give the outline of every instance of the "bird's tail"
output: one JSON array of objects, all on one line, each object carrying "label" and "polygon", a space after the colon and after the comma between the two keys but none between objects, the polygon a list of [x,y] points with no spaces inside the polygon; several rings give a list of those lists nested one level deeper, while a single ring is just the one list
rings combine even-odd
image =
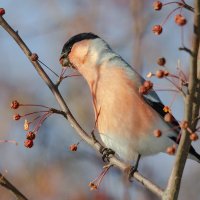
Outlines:
[{"label": "bird's tail", "polygon": [[195,150],[192,146],[190,147],[189,158],[198,162],[199,164],[200,162],[200,156]]}]

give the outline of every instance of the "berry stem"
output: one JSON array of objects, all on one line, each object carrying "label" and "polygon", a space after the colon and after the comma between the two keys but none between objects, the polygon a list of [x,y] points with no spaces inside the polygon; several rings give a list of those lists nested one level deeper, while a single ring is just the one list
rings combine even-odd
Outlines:
[{"label": "berry stem", "polygon": [[38,131],[41,126],[44,122],[52,113],[47,112],[49,113],[44,114],[40,119],[33,130],[33,133],[34,131],[36,135]]},{"label": "berry stem", "polygon": [[0,140],[0,143],[12,143],[16,145],[19,145],[17,144],[19,143],[14,140]]},{"label": "berry stem", "polygon": [[28,116],[34,114],[41,113],[45,113],[43,112],[49,113],[49,111],[34,111],[36,112],[32,112],[21,116],[22,117]]},{"label": "berry stem", "polygon": [[169,92],[177,92],[175,93],[179,92],[179,90],[171,89],[155,89],[154,87],[154,91],[158,91]]},{"label": "berry stem", "polygon": [[172,14],[177,10],[181,8],[182,7],[178,7],[176,8],[169,13],[166,17],[161,24],[161,26],[163,26]]},{"label": "berry stem", "polygon": [[53,73],[53,74],[58,77],[60,76],[56,73],[49,67],[40,60],[38,59],[39,64],[40,63]]},{"label": "berry stem", "polygon": [[18,104],[21,106],[26,106],[37,107],[41,107],[49,109],[51,108],[43,105],[31,104]]}]

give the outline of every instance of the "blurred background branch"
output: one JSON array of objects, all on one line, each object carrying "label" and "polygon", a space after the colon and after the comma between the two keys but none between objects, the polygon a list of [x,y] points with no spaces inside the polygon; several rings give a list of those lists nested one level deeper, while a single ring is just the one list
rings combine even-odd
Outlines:
[{"label": "blurred background branch", "polygon": [[10,182],[0,173],[0,185],[5,188],[7,189],[14,194],[15,197],[19,200],[29,200],[14,186],[12,186],[14,185]]}]

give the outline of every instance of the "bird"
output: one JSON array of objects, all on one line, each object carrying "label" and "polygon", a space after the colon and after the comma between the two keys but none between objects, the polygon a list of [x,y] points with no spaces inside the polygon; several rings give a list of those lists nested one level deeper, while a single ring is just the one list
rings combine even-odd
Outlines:
[{"label": "bird", "polygon": [[[181,130],[179,124],[175,118],[172,122],[167,122],[163,119],[166,113],[164,110],[164,106],[158,95],[153,89],[146,94],[141,95],[139,91],[140,86],[145,82],[145,79],[119,55],[113,51],[109,45],[100,37],[93,33],[87,32],[89,33],[80,33],[70,38],[63,46],[60,57],[60,62],[63,67],[70,67],[78,71],[84,78],[87,82],[91,93],[95,117],[97,121],[96,125],[102,141],[106,147],[112,150],[123,160],[128,163],[135,161],[135,166],[133,167],[132,172],[136,171],[141,157],[153,155],[162,152],[166,152],[167,148],[174,145],[177,147],[179,142],[177,139]],[[200,156],[191,145],[188,157],[200,163]],[[162,134],[159,138],[153,134],[154,130],[161,130]],[[176,126],[177,128],[172,128]]]}]

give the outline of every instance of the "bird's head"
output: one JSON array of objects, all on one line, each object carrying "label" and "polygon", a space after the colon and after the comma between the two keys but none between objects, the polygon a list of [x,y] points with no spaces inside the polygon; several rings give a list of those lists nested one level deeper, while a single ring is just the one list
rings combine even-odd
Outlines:
[{"label": "bird's head", "polygon": [[[85,61],[88,60],[89,55],[91,50],[92,43],[97,39],[101,39],[98,36],[92,33],[81,33],[77,35],[76,35],[71,38],[64,44],[61,54],[60,58],[60,62],[63,67],[71,67],[76,68],[84,64]],[[94,53],[93,56],[94,58]]]}]

